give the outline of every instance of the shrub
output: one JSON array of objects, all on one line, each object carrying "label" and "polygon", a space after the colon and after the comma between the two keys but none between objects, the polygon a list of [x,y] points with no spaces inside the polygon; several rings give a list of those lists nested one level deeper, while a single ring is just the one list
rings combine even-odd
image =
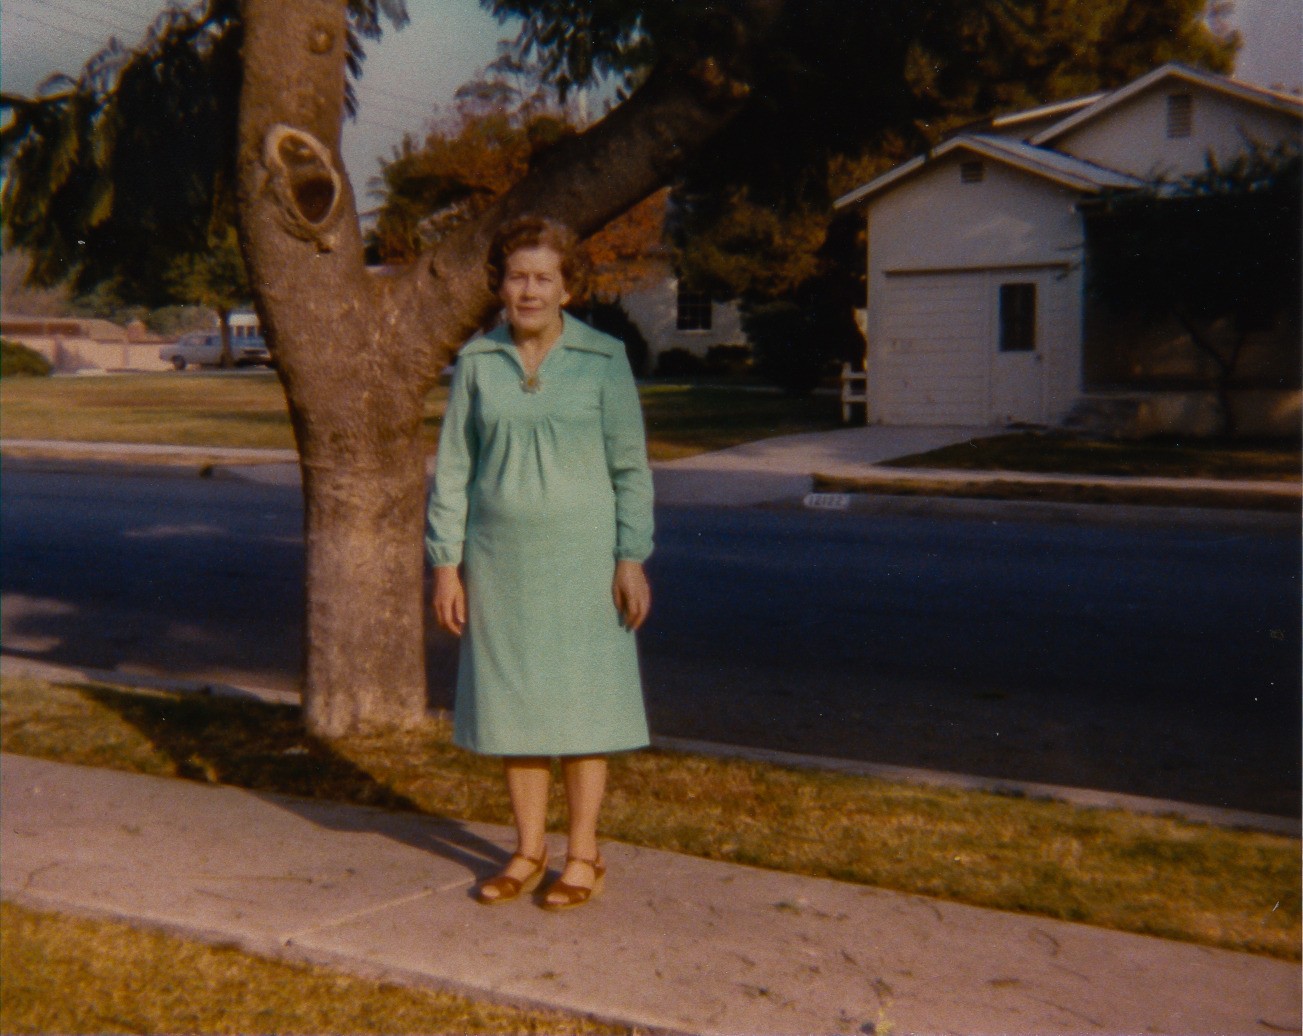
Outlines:
[{"label": "shrub", "polygon": [[836,295],[825,291],[819,282],[811,280],[790,299],[750,302],[743,306],[743,328],[754,349],[757,373],[792,396],[807,395],[844,360],[853,362],[863,355],[864,340],[855,324],[852,307],[839,302]]},{"label": "shrub", "polygon": [[15,341],[0,339],[0,348],[2,352],[0,359],[0,377],[25,376],[47,376],[51,374],[52,366],[41,354],[30,348]]},{"label": "shrub", "polygon": [[706,354],[705,365],[708,371],[713,374],[734,375],[746,372],[750,366],[752,351],[747,344],[722,344],[709,347]]},{"label": "shrub", "polygon": [[668,377],[672,378],[697,376],[705,372],[705,364],[700,358],[682,347],[675,347],[660,354],[657,361],[656,374],[661,377]]},{"label": "shrub", "polygon": [[827,356],[817,339],[813,340],[807,316],[798,304],[785,300],[763,303],[745,309],[743,317],[743,327],[755,350],[758,370],[761,376],[787,393],[796,396],[807,395],[818,385],[827,364]]}]

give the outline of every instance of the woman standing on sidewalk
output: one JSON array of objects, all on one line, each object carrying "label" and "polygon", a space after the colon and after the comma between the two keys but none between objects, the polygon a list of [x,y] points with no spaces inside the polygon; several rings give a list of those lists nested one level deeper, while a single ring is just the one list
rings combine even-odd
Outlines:
[{"label": "woman standing on sidewalk", "polygon": [[502,758],[518,836],[517,850],[504,870],[477,888],[480,903],[503,904],[537,888],[547,871],[545,823],[552,757],[560,757],[569,812],[567,863],[541,904],[555,910],[581,905],[600,890],[605,871],[595,835],[607,777],[606,754],[649,744],[634,635],[650,610],[650,590],[642,567],[652,548],[652,489],[639,400],[623,345],[561,312],[577,273],[574,233],[550,221],[527,216],[501,229],[489,249],[488,283],[504,304],[505,324],[461,349],[441,433],[434,485],[429,501],[425,549],[435,572],[433,607],[439,625],[462,638],[454,711],[456,744]]}]

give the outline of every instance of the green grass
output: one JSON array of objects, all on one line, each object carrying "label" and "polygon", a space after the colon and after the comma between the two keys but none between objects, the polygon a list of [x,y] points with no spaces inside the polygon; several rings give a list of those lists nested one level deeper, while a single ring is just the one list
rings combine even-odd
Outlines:
[{"label": "green grass", "polygon": [[[650,750],[613,759],[602,836],[634,844],[784,871],[823,877],[1297,960],[1300,946],[1299,841],[1269,834],[1226,830],[1164,818],[775,766]],[[193,695],[6,678],[0,685],[0,743],[6,751],[66,761],[486,822],[508,823],[511,814],[497,761],[470,755],[451,745],[449,723],[436,717],[417,730],[321,743],[303,735],[299,709]],[[560,801],[554,801],[550,825],[561,828]]]},{"label": "green grass", "polygon": [[[247,448],[293,448],[294,442],[281,386],[272,372],[228,373],[199,372],[122,375],[99,377],[6,380],[0,383],[0,432],[5,438]],[[652,460],[667,460],[780,434],[828,429],[836,426],[837,404],[828,398],[793,400],[772,393],[706,386],[650,385],[642,390]],[[429,452],[435,450],[448,389],[441,385],[427,396],[423,434]]]},{"label": "green grass", "polygon": [[481,1003],[450,993],[370,981],[314,966],[264,959],[229,947],[211,946],[110,921],[80,919],[32,911],[8,903],[0,904],[0,984],[0,1029],[5,1033],[415,1033],[628,1033],[629,1029],[606,1026],[558,1012],[521,1010]]},{"label": "green grass", "polygon": [[1100,440],[1060,433],[1022,432],[983,438],[889,461],[887,466],[982,471],[996,470],[1112,476],[1137,476],[1300,481],[1303,459],[1298,440],[1232,441],[1162,438],[1133,441]]}]

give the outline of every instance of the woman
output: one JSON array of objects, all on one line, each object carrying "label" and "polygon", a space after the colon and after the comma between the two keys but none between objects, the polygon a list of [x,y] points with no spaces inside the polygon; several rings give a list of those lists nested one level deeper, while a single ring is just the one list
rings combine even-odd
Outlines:
[{"label": "woman", "polygon": [[426,549],[435,573],[433,605],[438,624],[462,638],[454,713],[456,743],[479,753],[502,756],[518,837],[517,849],[505,869],[476,889],[481,904],[504,904],[538,887],[547,871],[545,821],[552,757],[560,757],[569,812],[566,866],[541,899],[549,910],[580,906],[601,890],[605,870],[595,834],[607,775],[606,754],[649,744],[634,636],[650,610],[650,589],[642,566],[652,549],[652,489],[639,401],[623,344],[562,313],[576,275],[575,236],[559,224],[528,216],[501,229],[490,247],[486,273],[507,317],[501,327],[461,349],[445,416],[428,510]]}]

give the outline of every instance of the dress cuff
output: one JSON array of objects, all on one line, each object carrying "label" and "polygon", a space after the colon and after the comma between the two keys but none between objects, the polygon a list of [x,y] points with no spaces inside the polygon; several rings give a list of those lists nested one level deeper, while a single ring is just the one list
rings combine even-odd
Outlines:
[{"label": "dress cuff", "polygon": [[458,566],[461,562],[463,552],[461,543],[427,547],[427,555],[432,567]]}]

